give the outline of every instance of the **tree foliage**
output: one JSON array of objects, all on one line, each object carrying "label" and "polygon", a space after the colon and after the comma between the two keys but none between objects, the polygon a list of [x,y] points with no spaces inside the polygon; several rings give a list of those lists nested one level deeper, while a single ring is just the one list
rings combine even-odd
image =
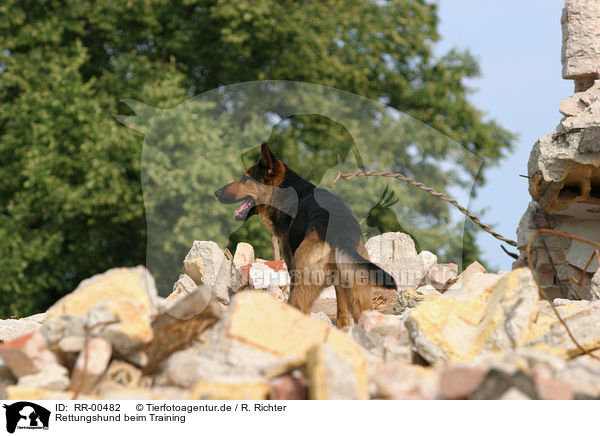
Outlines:
[{"label": "tree foliage", "polygon": [[[111,115],[133,113],[120,100],[128,97],[165,110],[190,97],[230,83],[265,79],[313,82],[345,90],[383,103],[429,125],[493,164],[510,148],[513,136],[470,104],[464,80],[480,73],[471,54],[454,50],[441,57],[434,56],[438,20],[436,6],[423,0],[391,0],[380,3],[362,0],[291,1],[257,0],[139,0],[131,2],[67,0],[6,0],[0,4],[0,267],[0,316],[23,315],[46,309],[54,300],[72,290],[81,279],[112,267],[145,263],[146,253],[146,220],[140,173],[143,135],[118,123]],[[432,251],[443,245],[439,237],[446,237],[445,253],[450,259],[463,231],[449,225],[447,207],[420,193],[410,193],[413,209],[402,224],[413,233],[424,227],[437,227],[421,246]],[[336,125],[313,118],[301,128],[273,131],[286,159],[302,169],[309,160],[296,153],[299,143],[320,144],[319,139],[345,136]],[[376,150],[379,157],[398,171],[410,170],[417,179],[422,174],[442,186],[453,176],[439,171],[432,159],[444,154],[443,144],[433,140],[418,159],[408,154],[399,157],[393,148]],[[209,198],[209,176],[175,188],[171,196],[145,207],[172,205],[172,216],[212,216],[182,200],[199,191],[195,199]],[[212,147],[227,142],[227,120],[202,127],[213,134]],[[255,239],[260,249],[267,250],[264,231],[255,223],[235,237]],[[479,168],[457,155],[445,156],[474,177]],[[479,255],[470,226],[465,237],[467,261]],[[187,241],[181,240],[171,247],[172,240],[149,248],[176,254]],[[362,206],[366,215],[383,191],[383,184],[369,192],[374,203]],[[264,140],[258,132],[249,132],[246,140]],[[204,121],[192,118],[185,122],[200,124]],[[242,164],[232,157],[231,168]],[[314,178],[323,171],[312,168]]]}]

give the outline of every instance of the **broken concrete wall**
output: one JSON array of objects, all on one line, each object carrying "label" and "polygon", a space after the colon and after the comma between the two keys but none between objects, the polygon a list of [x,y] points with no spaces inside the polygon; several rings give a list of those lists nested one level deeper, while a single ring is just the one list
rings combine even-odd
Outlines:
[{"label": "broken concrete wall", "polygon": [[561,56],[563,68],[562,74],[564,79],[574,79],[576,92],[588,89],[599,76],[598,66],[600,57],[600,2],[596,0],[566,0],[561,20],[563,39]]},{"label": "broken concrete wall", "polygon": [[[518,232],[518,239],[521,256],[515,266],[522,266],[526,259],[526,246],[535,229],[551,229],[594,241],[600,241],[600,82],[599,78],[600,42],[600,0],[567,0],[562,15],[563,41],[562,59],[563,67],[563,77],[574,80],[576,93],[564,99],[558,108],[564,117],[554,131],[537,141],[532,150],[528,165],[529,191],[533,200],[520,222]],[[588,244],[553,235],[545,234],[536,239],[532,246],[531,260],[540,283],[551,296],[588,299],[592,297],[591,288],[591,277],[599,266],[595,258],[588,264],[595,248]],[[572,279],[583,280],[581,286]]]}]

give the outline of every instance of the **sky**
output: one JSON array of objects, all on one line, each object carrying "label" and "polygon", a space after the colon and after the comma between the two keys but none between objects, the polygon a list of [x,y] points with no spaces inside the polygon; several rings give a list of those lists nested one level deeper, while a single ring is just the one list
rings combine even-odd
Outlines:
[{"label": "sky", "polygon": [[[438,0],[440,23],[438,29],[442,38],[436,50],[441,54],[454,47],[469,50],[479,61],[481,77],[466,82],[469,87],[476,88],[469,99],[476,107],[485,112],[487,118],[496,120],[499,124],[518,135],[513,151],[495,167],[485,170],[487,183],[469,203],[468,208],[474,211],[485,210],[481,220],[506,237],[515,240],[518,223],[530,200],[527,180],[519,175],[527,175],[527,164],[531,149],[537,139],[550,133],[561,119],[558,107],[562,99],[573,93],[574,83],[570,80],[563,80],[561,74],[561,13],[564,0],[504,0],[500,3],[477,0]],[[500,241],[481,231],[478,242],[489,269],[510,270],[513,260],[500,249]],[[512,252],[517,250],[505,244]]]}]

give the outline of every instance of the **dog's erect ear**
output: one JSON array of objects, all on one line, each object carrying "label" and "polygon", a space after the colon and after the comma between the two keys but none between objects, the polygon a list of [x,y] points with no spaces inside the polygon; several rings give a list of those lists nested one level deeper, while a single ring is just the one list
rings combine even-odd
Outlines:
[{"label": "dog's erect ear", "polygon": [[262,142],[261,146],[260,165],[267,169],[275,169],[275,165],[278,158],[273,154],[269,148],[267,142]]}]

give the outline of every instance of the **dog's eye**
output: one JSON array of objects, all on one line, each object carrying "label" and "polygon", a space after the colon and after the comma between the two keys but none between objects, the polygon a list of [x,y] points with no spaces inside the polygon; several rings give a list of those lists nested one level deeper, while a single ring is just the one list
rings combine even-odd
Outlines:
[{"label": "dog's eye", "polygon": [[242,174],[242,175],[239,180],[241,184],[242,183],[245,183],[250,177],[246,174]]}]

